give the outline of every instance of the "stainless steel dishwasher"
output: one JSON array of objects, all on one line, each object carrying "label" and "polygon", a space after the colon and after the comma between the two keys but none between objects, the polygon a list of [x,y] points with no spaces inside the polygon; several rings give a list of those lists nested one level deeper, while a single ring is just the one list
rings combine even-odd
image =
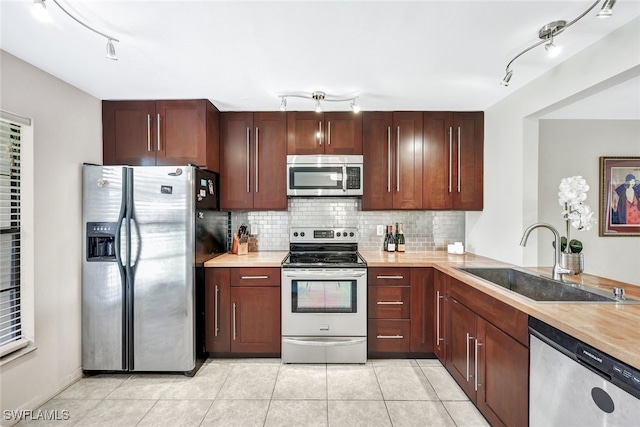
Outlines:
[{"label": "stainless steel dishwasher", "polygon": [[638,424],[640,417],[640,371],[631,367],[584,343],[530,316],[529,322],[530,342],[530,427],[569,426],[616,426],[625,427]]}]

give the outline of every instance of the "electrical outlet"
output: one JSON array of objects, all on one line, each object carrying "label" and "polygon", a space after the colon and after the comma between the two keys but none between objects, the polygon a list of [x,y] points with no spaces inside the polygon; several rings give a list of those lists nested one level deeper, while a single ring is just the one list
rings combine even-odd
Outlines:
[{"label": "electrical outlet", "polygon": [[384,232],[384,226],[382,225],[377,225],[377,236],[383,236]]},{"label": "electrical outlet", "polygon": [[257,224],[255,224],[251,223],[249,226],[249,234],[254,236],[258,234],[258,228]]}]

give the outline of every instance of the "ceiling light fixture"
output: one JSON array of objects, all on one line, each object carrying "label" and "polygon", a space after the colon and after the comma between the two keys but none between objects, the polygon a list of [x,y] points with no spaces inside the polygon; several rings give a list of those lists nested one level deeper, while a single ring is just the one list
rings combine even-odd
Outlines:
[{"label": "ceiling light fixture", "polygon": [[[581,19],[604,0],[597,0],[587,8],[584,12],[574,19],[568,22],[563,20],[559,20],[548,23],[539,30],[538,36],[541,40],[528,47],[513,57],[508,63],[505,69],[506,74],[500,84],[504,86],[508,86],[514,71],[510,68],[513,62],[523,55],[541,44],[545,44],[545,48],[550,57],[556,57],[560,52],[560,47],[553,43],[555,37],[561,33]],[[597,16],[600,17],[606,17],[611,16],[612,12],[611,10],[616,0],[605,0],[601,10]]]},{"label": "ceiling light fixture", "polygon": [[310,93],[304,92],[296,92],[280,94],[281,100],[280,111],[286,111],[287,105],[286,99],[290,97],[310,99],[315,101],[315,111],[319,113],[323,111],[322,102],[350,102],[350,107],[354,113],[358,113],[361,109],[357,102],[358,96],[338,96],[328,95],[322,91],[315,91]]},{"label": "ceiling light fixture", "polygon": [[[118,60],[113,42],[119,42],[119,40],[93,28],[73,15],[56,0],[52,0],[63,12],[75,21],[90,30],[106,38],[107,39],[106,52],[107,52],[106,57],[112,60]],[[45,0],[34,0],[33,10],[35,15],[42,20],[49,20],[48,13],[47,15]]]}]

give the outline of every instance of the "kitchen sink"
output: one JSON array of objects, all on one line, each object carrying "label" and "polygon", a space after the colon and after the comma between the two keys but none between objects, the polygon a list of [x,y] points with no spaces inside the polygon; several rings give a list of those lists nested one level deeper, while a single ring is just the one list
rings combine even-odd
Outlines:
[{"label": "kitchen sink", "polygon": [[582,285],[558,281],[522,269],[512,268],[464,268],[460,267],[456,269],[502,287],[538,302],[587,302],[633,304],[640,304],[640,301],[624,297],[616,299],[611,293],[586,287]]}]

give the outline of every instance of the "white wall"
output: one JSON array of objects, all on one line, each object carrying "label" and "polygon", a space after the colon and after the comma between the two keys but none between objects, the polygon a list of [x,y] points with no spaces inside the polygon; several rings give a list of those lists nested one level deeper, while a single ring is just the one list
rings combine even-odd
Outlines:
[{"label": "white wall", "polygon": [[[539,169],[546,172],[539,175],[539,220],[556,226],[563,235],[565,227],[557,197],[558,186],[562,178],[575,175],[583,175],[590,187],[587,202],[594,210],[598,211],[600,189],[599,184],[599,156],[640,156],[640,120],[540,120],[539,159]],[[589,231],[571,230],[571,237],[582,241],[584,246],[585,272],[621,281],[640,285],[640,237],[599,237],[597,227]],[[541,265],[552,265],[550,237],[538,247],[538,255]]]},{"label": "white wall", "polygon": [[0,108],[33,119],[34,123],[34,165],[23,165],[23,173],[34,173],[34,250],[35,330],[36,350],[0,367],[0,410],[35,409],[81,375],[81,334],[80,330],[81,290],[81,166],[83,162],[102,163],[101,104],[99,100],[28,64],[5,52],[0,50]]},{"label": "white wall", "polygon": [[[519,242],[524,229],[530,224],[538,221],[538,117],[548,112],[640,74],[640,18],[636,18],[598,42],[567,60],[485,111],[485,147],[484,182],[485,190],[484,211],[466,213],[466,235],[467,248],[472,252],[514,264],[527,266],[538,265],[537,233],[546,243],[551,235],[546,229],[531,234],[526,250],[520,247]],[[527,65],[514,62],[514,73],[513,79],[517,79],[518,67]],[[540,174],[549,172],[541,169]],[[614,146],[617,141],[610,141]],[[597,162],[597,155],[592,161]]]}]

